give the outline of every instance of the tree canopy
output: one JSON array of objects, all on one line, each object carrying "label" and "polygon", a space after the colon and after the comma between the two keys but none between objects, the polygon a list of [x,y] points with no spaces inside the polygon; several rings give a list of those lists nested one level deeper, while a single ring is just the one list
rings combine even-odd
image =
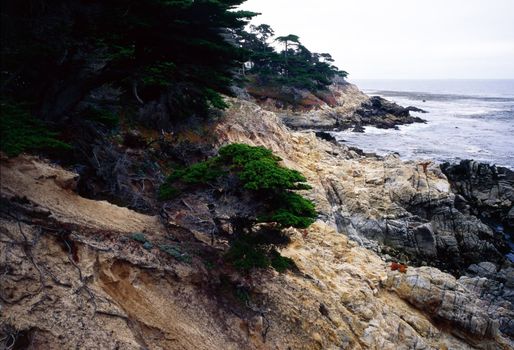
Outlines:
[{"label": "tree canopy", "polygon": [[[236,33],[239,45],[248,51],[250,60],[254,62],[254,67],[250,73],[255,77],[257,84],[275,86],[279,85],[314,91],[325,90],[335,76],[347,77],[347,73],[338,69],[334,64],[331,55],[327,53],[313,53],[301,44],[299,36],[292,34],[276,37],[273,41],[274,31],[269,25],[264,24],[257,26],[250,26],[248,30],[241,30]],[[283,45],[283,49],[277,53],[272,43],[279,43]]]},{"label": "tree canopy", "polygon": [[227,38],[230,31],[241,30],[255,13],[235,9],[246,0],[93,0],[89,1],[71,0],[6,0],[1,3],[1,16],[2,95],[31,104],[36,115],[44,120],[59,121],[66,117],[77,103],[93,89],[104,84],[113,84],[132,94],[140,102],[158,99],[165,93],[174,95],[167,101],[175,101],[176,109],[171,111],[172,115],[199,113],[211,106],[224,107],[220,94],[229,94],[234,71],[244,60],[243,50],[232,45]]}]

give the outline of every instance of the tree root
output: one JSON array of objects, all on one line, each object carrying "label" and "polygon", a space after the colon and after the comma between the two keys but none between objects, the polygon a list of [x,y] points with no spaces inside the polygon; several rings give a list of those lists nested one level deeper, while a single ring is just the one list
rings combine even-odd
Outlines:
[{"label": "tree root", "polygon": [[82,285],[75,291],[75,294],[79,294],[81,290],[85,290],[89,297],[88,302],[92,303],[94,311],[96,314],[97,306],[96,299],[94,294],[88,286],[85,280],[81,269],[75,261],[74,254],[75,251],[71,244],[74,243],[67,240],[64,240],[64,244],[65,244],[68,250],[68,258],[70,262],[77,270],[79,275],[79,279]]},{"label": "tree root", "polygon": [[[18,227],[18,230],[23,240],[18,240],[10,235],[4,230],[0,230],[0,232],[9,238],[9,240],[1,240],[2,243],[10,244],[20,246],[26,257],[38,272],[39,278],[39,288],[33,293],[27,294],[15,301],[7,300],[4,296],[0,294],[0,299],[6,303],[12,304],[28,297],[33,297],[41,293],[43,294],[42,298],[35,304],[31,307],[33,308],[51,298],[47,294],[48,287],[46,282],[47,274],[54,283],[63,287],[72,288],[71,284],[62,282],[49,270],[40,266],[32,251],[34,247],[38,244],[43,232],[45,232],[59,239],[64,245],[68,252],[67,256],[69,261],[77,270],[79,275],[79,279],[81,284],[74,293],[79,294],[83,289],[89,297],[87,301],[92,303],[94,309],[96,312],[97,305],[95,295],[88,286],[80,267],[76,262],[78,258],[73,241],[69,239],[70,231],[66,229],[57,229],[50,227],[45,227],[30,221],[21,220],[17,215],[7,211],[2,212],[15,221]],[[31,241],[22,226],[22,222],[37,227],[37,229]],[[7,275],[8,271],[7,266],[1,277]],[[91,246],[94,248],[101,250],[101,248]],[[106,251],[111,249],[103,249]]]}]

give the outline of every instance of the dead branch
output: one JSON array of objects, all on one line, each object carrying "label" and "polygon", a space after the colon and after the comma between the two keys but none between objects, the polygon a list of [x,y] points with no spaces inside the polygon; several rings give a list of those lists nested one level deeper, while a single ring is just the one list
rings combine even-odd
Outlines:
[{"label": "dead branch", "polygon": [[137,81],[134,80],[132,86],[133,90],[133,94],[136,99],[139,103],[143,105],[144,103],[144,101],[139,97],[138,90],[138,86]]},{"label": "dead branch", "polygon": [[181,201],[191,212],[195,212],[191,206],[183,199],[181,199]]},{"label": "dead branch", "polygon": [[18,332],[14,333],[14,334],[12,333],[7,336],[10,337],[12,341],[10,345],[6,340],[5,346],[5,349],[8,350],[14,349],[13,348],[16,343],[17,338],[18,336]]}]

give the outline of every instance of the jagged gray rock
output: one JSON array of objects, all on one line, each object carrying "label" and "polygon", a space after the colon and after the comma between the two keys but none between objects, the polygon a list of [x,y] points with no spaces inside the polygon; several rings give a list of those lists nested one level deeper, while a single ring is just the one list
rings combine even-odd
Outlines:
[{"label": "jagged gray rock", "polygon": [[418,268],[409,268],[406,274],[391,270],[385,283],[386,287],[422,310],[426,311],[436,320],[449,322],[454,327],[453,332],[457,333],[465,331],[474,336],[493,338],[498,334],[498,321],[491,319],[484,310],[479,299],[474,298],[464,286],[452,276],[432,267],[422,267]]}]

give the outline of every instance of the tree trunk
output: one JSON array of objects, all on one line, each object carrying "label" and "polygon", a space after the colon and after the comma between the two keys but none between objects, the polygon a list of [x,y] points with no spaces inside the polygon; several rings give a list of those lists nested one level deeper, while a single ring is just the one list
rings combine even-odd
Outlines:
[{"label": "tree trunk", "polygon": [[92,72],[88,69],[82,68],[73,72],[69,72],[66,79],[61,80],[55,79],[45,93],[42,103],[36,113],[38,117],[45,121],[58,124],[66,121],[69,117],[70,112],[78,105],[91,90],[116,79],[121,76],[121,72],[105,68],[97,72]]}]

